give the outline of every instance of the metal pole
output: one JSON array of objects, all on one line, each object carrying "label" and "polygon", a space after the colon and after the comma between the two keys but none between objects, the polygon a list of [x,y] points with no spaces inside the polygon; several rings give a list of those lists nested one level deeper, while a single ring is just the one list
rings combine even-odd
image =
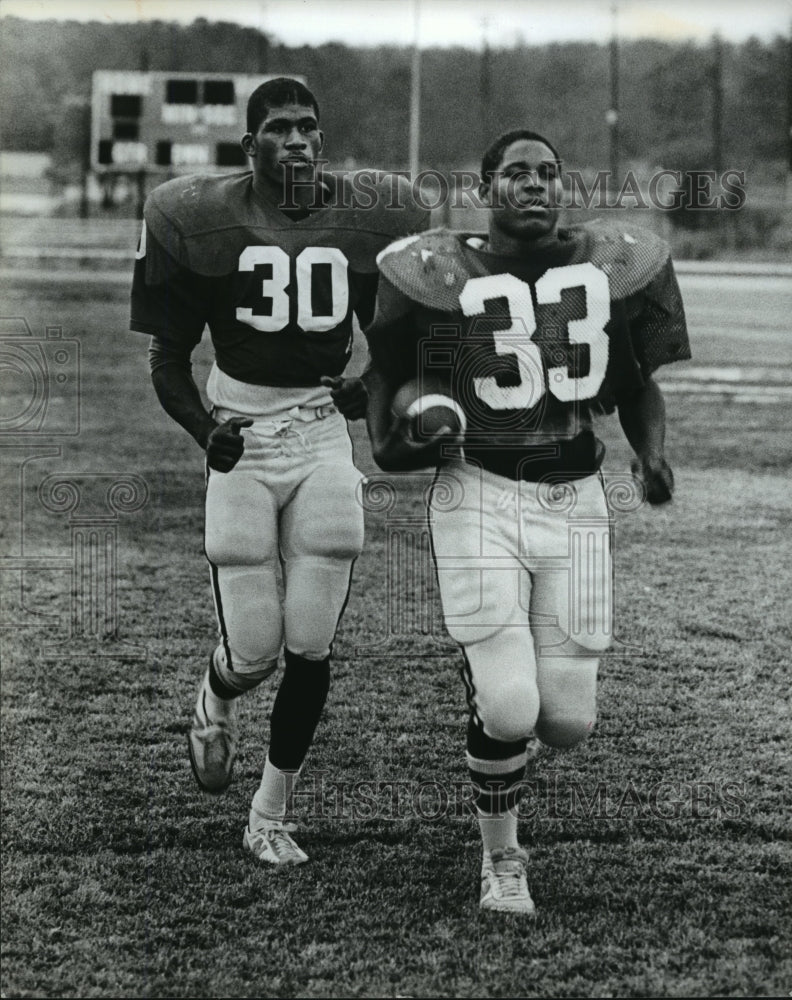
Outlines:
[{"label": "metal pole", "polygon": [[490,122],[491,76],[491,54],[488,41],[487,29],[490,20],[484,16],[481,20],[483,45],[482,47],[479,96],[480,100],[480,148],[484,149],[487,144]]},{"label": "metal pole", "polygon": [[81,106],[81,153],[80,160],[81,188],[79,214],[80,218],[89,218],[89,182],[91,166],[91,105],[86,99]]},{"label": "metal pole", "polygon": [[614,2],[611,8],[612,20],[612,34],[610,48],[610,107],[606,115],[606,119],[610,133],[610,177],[611,185],[614,189],[618,189],[619,160],[619,130],[618,126],[619,108],[619,53],[617,20],[618,8]]},{"label": "metal pole", "polygon": [[792,207],[792,22],[790,22],[790,35],[787,48],[787,86],[786,119],[787,167],[786,186],[786,203]]},{"label": "metal pole", "polygon": [[265,26],[267,22],[267,17],[266,2],[260,2],[260,25],[258,31],[256,58],[257,70],[258,74],[265,74],[267,70],[268,58],[268,48],[269,44],[268,39],[265,33]]},{"label": "metal pole", "polygon": [[420,4],[419,0],[413,0],[414,30],[412,58],[409,142],[409,166],[411,178],[415,179],[419,172],[420,116],[420,53],[419,38]]},{"label": "metal pole", "polygon": [[722,49],[722,42],[717,32],[713,37],[712,84],[712,168],[720,175],[723,168],[722,133],[723,94]]},{"label": "metal pole", "polygon": [[136,219],[143,219],[144,215],[144,207],[146,196],[146,173],[145,169],[141,169],[136,172]]}]

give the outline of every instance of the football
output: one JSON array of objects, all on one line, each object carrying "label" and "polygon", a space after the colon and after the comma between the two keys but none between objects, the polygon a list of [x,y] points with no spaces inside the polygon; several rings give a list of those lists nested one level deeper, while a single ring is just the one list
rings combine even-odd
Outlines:
[{"label": "football", "polygon": [[392,401],[392,410],[395,416],[409,419],[412,437],[417,441],[428,441],[440,436],[455,437],[464,433],[466,429],[466,419],[464,411],[457,401],[438,387],[433,386],[424,379],[411,379],[398,389]]}]

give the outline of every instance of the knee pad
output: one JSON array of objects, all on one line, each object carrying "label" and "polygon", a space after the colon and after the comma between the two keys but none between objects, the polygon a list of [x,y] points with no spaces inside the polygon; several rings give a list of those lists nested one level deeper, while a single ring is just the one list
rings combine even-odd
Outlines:
[{"label": "knee pad", "polygon": [[230,654],[232,669],[237,670],[237,664],[251,664],[254,671],[260,669],[257,665],[277,659],[283,642],[283,615],[280,584],[276,565],[264,566],[212,566],[212,578],[216,609],[220,632],[224,645]]},{"label": "knee pad", "polygon": [[351,578],[352,561],[311,556],[302,556],[290,560],[286,567],[286,590],[284,604],[284,629],[286,646],[297,656],[310,660],[321,660],[328,654],[349,594]]},{"label": "knee pad", "polygon": [[535,730],[537,738],[546,746],[560,750],[572,748],[587,739],[593,731],[597,716],[589,717],[582,715],[565,717],[557,716],[547,717],[540,711]]},{"label": "knee pad", "polygon": [[536,735],[544,744],[559,749],[571,748],[592,734],[596,721],[596,687],[598,659],[591,656],[589,650],[577,647],[578,656],[539,657],[537,674],[540,699],[540,710],[536,725]]},{"label": "knee pad", "polygon": [[362,549],[364,530],[362,509],[357,499],[357,487],[360,475],[352,465],[323,466],[316,468],[303,482],[283,512],[281,522],[281,549],[284,562],[285,587],[284,622],[286,647],[299,657],[316,661],[328,656],[349,592],[352,565]]},{"label": "knee pad", "polygon": [[238,657],[232,663],[231,668],[233,673],[245,678],[250,679],[254,685],[259,683],[271,674],[277,669],[278,661],[278,657],[270,658],[264,658],[254,661],[244,660]]},{"label": "knee pad", "polygon": [[465,645],[465,677],[471,709],[490,738],[507,743],[528,738],[533,732],[540,706],[539,693],[536,682],[536,668],[530,631],[526,626],[505,629],[476,643]]},{"label": "knee pad", "polygon": [[524,679],[514,679],[510,683],[489,694],[483,712],[480,707],[481,720],[486,734],[498,741],[506,743],[528,738],[534,731],[539,709],[539,701],[536,685]]},{"label": "knee pad", "polygon": [[[224,646],[220,645],[215,651],[210,668],[210,681],[212,672],[220,685],[213,683],[212,686],[221,688],[215,692],[221,697],[228,697],[231,691],[234,696],[255,688],[275,671],[278,665],[278,657],[256,661],[246,661],[232,655],[232,659],[230,663]],[[229,693],[224,694],[223,687]]]}]

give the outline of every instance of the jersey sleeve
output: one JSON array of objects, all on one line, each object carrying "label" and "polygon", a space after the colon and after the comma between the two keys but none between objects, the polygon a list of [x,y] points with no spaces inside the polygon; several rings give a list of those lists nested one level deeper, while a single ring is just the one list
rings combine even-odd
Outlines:
[{"label": "jersey sleeve", "polygon": [[633,350],[644,378],[648,377],[661,366],[676,361],[690,359],[691,353],[682,299],[672,262],[669,258],[665,265],[642,291],[642,307],[630,324]]},{"label": "jersey sleeve", "polygon": [[418,335],[417,323],[414,313],[415,304],[392,284],[382,273],[379,282],[373,320],[364,330],[368,344],[371,361],[385,376],[392,385],[399,385],[416,374],[416,343]]},{"label": "jersey sleeve", "polygon": [[354,307],[354,311],[361,328],[364,329],[371,324],[374,315],[378,282],[378,273],[365,273],[356,275],[357,293],[357,299]]},{"label": "jersey sleeve", "polygon": [[132,287],[130,328],[134,331],[155,336],[191,351],[200,340],[208,318],[207,279],[194,274],[165,249],[144,222],[140,244],[136,257]]}]

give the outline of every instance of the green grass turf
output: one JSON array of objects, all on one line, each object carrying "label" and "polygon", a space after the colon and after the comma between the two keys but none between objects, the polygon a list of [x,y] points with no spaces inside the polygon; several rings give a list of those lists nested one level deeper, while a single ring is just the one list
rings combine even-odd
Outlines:
[{"label": "green grass turf", "polygon": [[[31,612],[69,617],[69,575],[59,567],[6,576],[2,636],[2,994],[7,997],[575,996],[786,995],[790,989],[789,684],[790,444],[783,406],[743,406],[679,395],[669,399],[669,452],[678,476],[673,506],[616,517],[617,651],[602,660],[599,725],[589,743],[564,755],[541,754],[523,808],[522,835],[532,854],[531,882],[539,913],[535,926],[477,911],[480,852],[475,825],[465,808],[464,701],[456,652],[439,630],[435,591],[419,550],[399,583],[397,633],[388,635],[386,517],[373,512],[338,641],[332,694],[306,768],[297,810],[311,864],[286,873],[258,867],[241,849],[242,830],[265,752],[271,681],[242,702],[241,749],[233,785],[221,799],[202,796],[193,783],[185,748],[194,694],[215,630],[202,548],[202,469],[196,445],[162,413],[148,382],[144,338],[127,334],[124,290],[53,296],[40,288],[6,300],[5,315],[26,315],[35,333],[57,322],[82,345],[80,436],[47,442],[62,452],[30,462],[19,479],[20,452],[8,452],[6,554],[17,554],[20,523],[26,556],[67,557],[71,551],[68,518],[42,509],[35,490],[47,473],[138,474],[151,489],[146,507],[117,521],[119,640],[144,648],[144,659],[123,660],[109,641],[99,657],[42,658],[42,643],[65,632],[33,626]],[[629,458],[615,419],[603,422],[610,472],[624,471]],[[361,468],[375,472],[359,425],[355,430]],[[419,481],[403,509],[420,523]]]}]

